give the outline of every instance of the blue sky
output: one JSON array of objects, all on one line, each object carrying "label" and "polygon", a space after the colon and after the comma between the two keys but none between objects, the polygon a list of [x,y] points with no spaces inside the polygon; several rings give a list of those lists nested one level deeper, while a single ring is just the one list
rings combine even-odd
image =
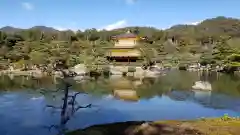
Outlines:
[{"label": "blue sky", "polygon": [[53,27],[59,29],[65,29],[69,28],[74,30],[78,29],[95,28],[100,29],[104,28],[109,30],[115,28],[129,26],[153,26],[159,28],[167,28],[176,24],[190,24],[202,21],[203,19],[219,16],[223,16],[240,18],[240,0],[1,0],[0,9],[0,27],[8,25],[16,27],[27,28],[37,25],[43,25]]}]

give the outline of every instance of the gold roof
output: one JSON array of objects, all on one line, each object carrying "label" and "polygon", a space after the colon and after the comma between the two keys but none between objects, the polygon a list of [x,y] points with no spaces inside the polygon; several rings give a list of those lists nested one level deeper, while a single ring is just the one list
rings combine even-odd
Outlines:
[{"label": "gold roof", "polygon": [[139,50],[135,49],[112,49],[114,50],[110,50],[108,56],[119,57],[140,57],[141,56],[141,52]]}]

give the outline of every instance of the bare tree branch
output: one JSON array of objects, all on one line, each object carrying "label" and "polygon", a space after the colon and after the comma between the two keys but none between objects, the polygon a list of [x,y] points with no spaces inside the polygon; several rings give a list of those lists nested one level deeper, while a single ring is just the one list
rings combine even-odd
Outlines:
[{"label": "bare tree branch", "polygon": [[78,106],[75,110],[74,108],[74,113],[78,111],[80,109],[87,108],[91,108],[92,106],[92,104],[89,104],[85,106]]},{"label": "bare tree branch", "polygon": [[50,108],[57,109],[62,109],[62,107],[58,107],[51,105],[46,105],[45,109],[46,108]]},{"label": "bare tree branch", "polygon": [[[61,110],[61,117],[60,124],[58,125],[53,125],[46,127],[50,130],[49,131],[53,128],[54,128],[59,131],[60,134],[62,134],[67,131],[66,130],[65,126],[66,124],[70,119],[79,109],[87,108],[91,108],[94,106],[91,104],[89,104],[85,106],[80,106],[76,100],[77,96],[81,94],[83,94],[83,92],[77,92],[71,95],[69,95],[69,87],[73,86],[67,81],[67,78],[70,76],[62,69],[60,69],[60,73],[61,72],[63,76],[63,80],[64,86],[65,88],[62,90],[58,89],[53,91],[51,90],[41,89],[39,90],[41,94],[45,95],[49,93],[54,93],[62,91],[64,92],[63,99],[62,97],[63,102],[61,107],[56,106],[52,105],[46,105],[45,109],[46,108],[51,108],[55,110]],[[55,96],[57,95],[53,95],[53,98],[57,97]],[[84,94],[86,94],[85,92]]]}]

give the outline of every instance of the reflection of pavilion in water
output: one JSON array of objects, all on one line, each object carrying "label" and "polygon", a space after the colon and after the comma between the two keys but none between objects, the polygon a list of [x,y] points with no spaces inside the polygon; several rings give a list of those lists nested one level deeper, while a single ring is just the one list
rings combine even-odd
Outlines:
[{"label": "reflection of pavilion in water", "polygon": [[191,101],[209,108],[218,109],[228,109],[236,111],[240,111],[240,101],[239,99],[228,96],[215,93],[213,92],[215,91],[201,91],[203,90],[181,91],[173,90],[167,94],[168,97],[174,100],[181,101]]},{"label": "reflection of pavilion in water", "polygon": [[111,79],[110,86],[112,89],[113,87],[113,95],[115,98],[127,101],[138,101],[140,97],[139,96],[137,93],[137,87],[141,85],[141,84],[145,82],[142,80],[131,80],[127,78],[114,78],[116,79]]},{"label": "reflection of pavilion in water", "polygon": [[116,98],[129,101],[138,101],[139,99],[139,98],[135,89],[138,84],[141,84],[141,81],[137,80],[138,81],[131,81],[126,78],[117,78],[115,79],[111,79],[110,87],[114,88],[113,89],[113,96]]}]

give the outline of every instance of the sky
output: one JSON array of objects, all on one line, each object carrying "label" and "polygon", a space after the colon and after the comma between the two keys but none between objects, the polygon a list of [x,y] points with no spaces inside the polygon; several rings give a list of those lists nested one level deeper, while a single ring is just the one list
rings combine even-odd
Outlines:
[{"label": "sky", "polygon": [[103,29],[109,30],[129,26],[149,26],[161,29],[165,29],[177,24],[197,24],[205,19],[221,16],[240,18],[240,0],[0,0],[0,27],[7,26],[11,26],[21,28],[28,28],[41,25],[52,27],[61,30],[69,29],[76,30],[82,30],[90,28]]}]

